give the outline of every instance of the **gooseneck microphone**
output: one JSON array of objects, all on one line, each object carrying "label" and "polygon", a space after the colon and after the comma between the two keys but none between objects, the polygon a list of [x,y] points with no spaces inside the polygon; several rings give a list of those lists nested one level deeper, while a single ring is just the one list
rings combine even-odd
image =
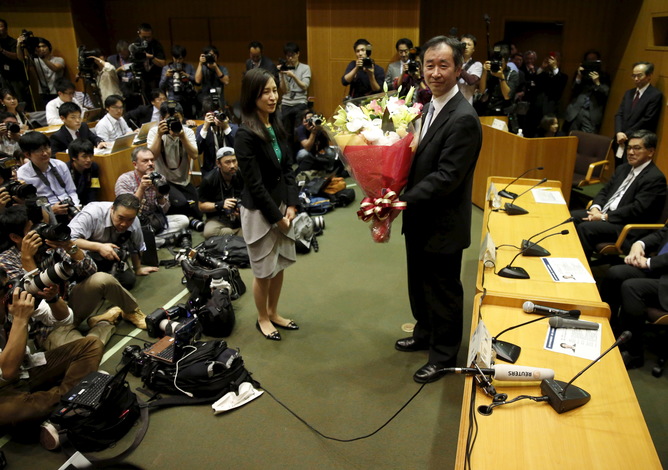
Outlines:
[{"label": "gooseneck microphone", "polygon": [[509,342],[499,340],[498,338],[505,333],[514,329],[539,321],[549,318],[551,316],[544,316],[509,327],[503,330],[492,338],[492,347],[496,353],[496,358],[506,362],[515,363],[517,360],[521,352],[521,347]]},{"label": "gooseneck microphone", "polygon": [[526,248],[517,253],[515,256],[507,266],[499,271],[498,276],[516,279],[529,279],[530,277],[526,270],[521,267],[512,266],[515,260],[527,249],[534,245],[539,243],[544,240],[550,237],[558,235],[566,235],[570,232],[567,230],[563,230],[563,231],[547,235],[536,242],[531,244]]},{"label": "gooseneck microphone", "polygon": [[[519,215],[528,214],[528,211],[518,206],[513,203],[505,203],[504,208],[505,212],[509,215]],[[547,181],[547,178],[544,178],[536,184],[517,196],[514,200],[516,200],[528,192]]]},{"label": "gooseneck microphone", "polygon": [[624,331],[610,348],[609,348],[574,377],[567,383],[552,379],[546,379],[541,382],[541,391],[548,399],[548,401],[555,411],[560,414],[584,405],[591,399],[591,395],[584,390],[576,386],[571,385],[574,381],[614,348],[630,339],[632,335],[630,331]]},{"label": "gooseneck microphone", "polygon": [[535,304],[530,301],[525,301],[523,305],[523,311],[526,313],[533,313],[543,315],[554,315],[568,317],[576,319],[580,317],[581,311],[579,310],[570,310],[568,311],[556,308],[543,306]]},{"label": "gooseneck microphone", "polygon": [[508,184],[504,189],[498,192],[498,195],[510,199],[515,199],[518,197],[516,193],[509,192],[507,189],[525,175],[530,172],[536,170],[542,170],[545,168],[541,166],[527,170]]},{"label": "gooseneck microphone", "polygon": [[525,366],[519,366],[503,364],[496,364],[489,368],[446,368],[445,371],[458,374],[473,375],[481,374],[493,376],[494,380],[503,381],[536,381],[554,378],[554,370],[550,369]]},{"label": "gooseneck microphone", "polygon": [[532,236],[526,240],[522,240],[521,245],[522,249],[527,249],[523,252],[523,256],[533,256],[544,257],[552,255],[549,251],[543,248],[536,244],[532,245],[528,250],[527,248],[530,244],[531,239],[532,239],[562,225],[573,221],[574,217],[570,217],[562,222],[540,232]]},{"label": "gooseneck microphone", "polygon": [[575,329],[598,330],[599,328],[599,324],[595,322],[591,322],[579,320],[569,319],[558,317],[554,317],[549,319],[549,323],[550,327],[555,328],[568,328]]}]

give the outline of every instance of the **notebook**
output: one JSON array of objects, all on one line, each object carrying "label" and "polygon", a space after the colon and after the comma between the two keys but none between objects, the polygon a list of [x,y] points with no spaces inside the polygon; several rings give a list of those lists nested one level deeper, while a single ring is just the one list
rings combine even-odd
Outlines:
[{"label": "notebook", "polygon": [[110,148],[99,149],[95,149],[95,155],[103,155],[118,152],[130,148],[132,145],[136,134],[132,133],[124,136],[120,137],[113,142],[113,146]]},{"label": "notebook", "polygon": [[149,130],[158,125],[158,121],[154,121],[152,122],[148,122],[143,124],[140,129],[136,136],[135,141],[134,139],[133,145],[138,145],[146,143]]},{"label": "notebook", "polygon": [[127,363],[120,371],[113,375],[98,371],[92,372],[86,376],[72,389],[67,393],[61,397],[61,404],[66,406],[62,410],[71,409],[74,405],[77,408],[86,408],[92,410],[96,410],[113,389],[119,386],[123,386],[129,367],[132,363]]},{"label": "notebook", "polygon": [[93,108],[91,109],[85,109],[83,110],[82,121],[83,122],[89,123],[99,119],[103,111],[99,108]]},{"label": "notebook", "polygon": [[155,359],[169,363],[174,363],[183,357],[184,347],[191,344],[197,332],[197,319],[193,317],[185,321],[182,327],[173,335],[175,337],[165,336],[151,346],[144,350],[143,353]]}]

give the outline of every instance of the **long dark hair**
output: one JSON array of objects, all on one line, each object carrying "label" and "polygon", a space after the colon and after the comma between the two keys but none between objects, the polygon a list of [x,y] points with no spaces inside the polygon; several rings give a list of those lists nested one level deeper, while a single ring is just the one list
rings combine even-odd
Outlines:
[{"label": "long dark hair", "polygon": [[[270,79],[276,80],[270,72],[260,68],[256,68],[247,72],[244,76],[242,82],[240,101],[242,117],[242,124],[267,143],[270,139],[269,132],[258,116],[256,102],[262,95],[264,89]],[[278,139],[281,140],[285,138],[285,133],[276,112],[269,114],[269,121]]]}]

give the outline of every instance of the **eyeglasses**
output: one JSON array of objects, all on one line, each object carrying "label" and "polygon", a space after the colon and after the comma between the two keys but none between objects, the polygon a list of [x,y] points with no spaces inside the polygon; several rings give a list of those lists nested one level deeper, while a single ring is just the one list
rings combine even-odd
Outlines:
[{"label": "eyeglasses", "polygon": [[629,145],[628,150],[632,150],[637,151],[644,150],[645,148],[646,147],[635,145],[637,146],[630,146]]},{"label": "eyeglasses", "polygon": [[124,106],[122,105],[118,105],[116,106],[110,106],[110,108],[120,110],[124,109]]},{"label": "eyeglasses", "polygon": [[646,74],[644,73],[640,73],[638,74],[632,74],[631,77],[635,79],[635,78],[639,78],[640,79],[644,77],[645,77]]}]

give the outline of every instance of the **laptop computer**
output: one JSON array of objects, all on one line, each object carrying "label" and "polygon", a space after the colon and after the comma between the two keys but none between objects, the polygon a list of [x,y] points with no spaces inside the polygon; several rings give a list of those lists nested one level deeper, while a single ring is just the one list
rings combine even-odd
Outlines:
[{"label": "laptop computer", "polygon": [[91,410],[96,410],[114,388],[122,386],[124,382],[131,363],[125,365],[114,375],[98,371],[92,372],[86,376],[73,388],[67,393],[61,397],[61,412],[65,413],[72,408],[85,408]]},{"label": "laptop computer", "polygon": [[136,136],[135,141],[134,139],[133,145],[137,145],[146,143],[149,130],[158,125],[158,121],[154,121],[152,122],[148,122],[143,124],[140,129]]},{"label": "laptop computer", "polygon": [[193,317],[185,321],[182,327],[173,335],[175,337],[165,336],[155,343],[143,351],[143,353],[154,359],[169,363],[175,363],[183,357],[184,347],[191,344],[197,332],[197,318]]},{"label": "laptop computer", "polygon": [[83,112],[82,118],[82,122],[90,123],[91,122],[99,119],[103,111],[99,108],[92,108],[90,109],[84,109]]},{"label": "laptop computer", "polygon": [[118,152],[129,148],[132,146],[135,135],[134,133],[131,133],[118,138],[113,142],[113,146],[110,148],[99,149],[95,149],[94,155],[103,155]]}]

